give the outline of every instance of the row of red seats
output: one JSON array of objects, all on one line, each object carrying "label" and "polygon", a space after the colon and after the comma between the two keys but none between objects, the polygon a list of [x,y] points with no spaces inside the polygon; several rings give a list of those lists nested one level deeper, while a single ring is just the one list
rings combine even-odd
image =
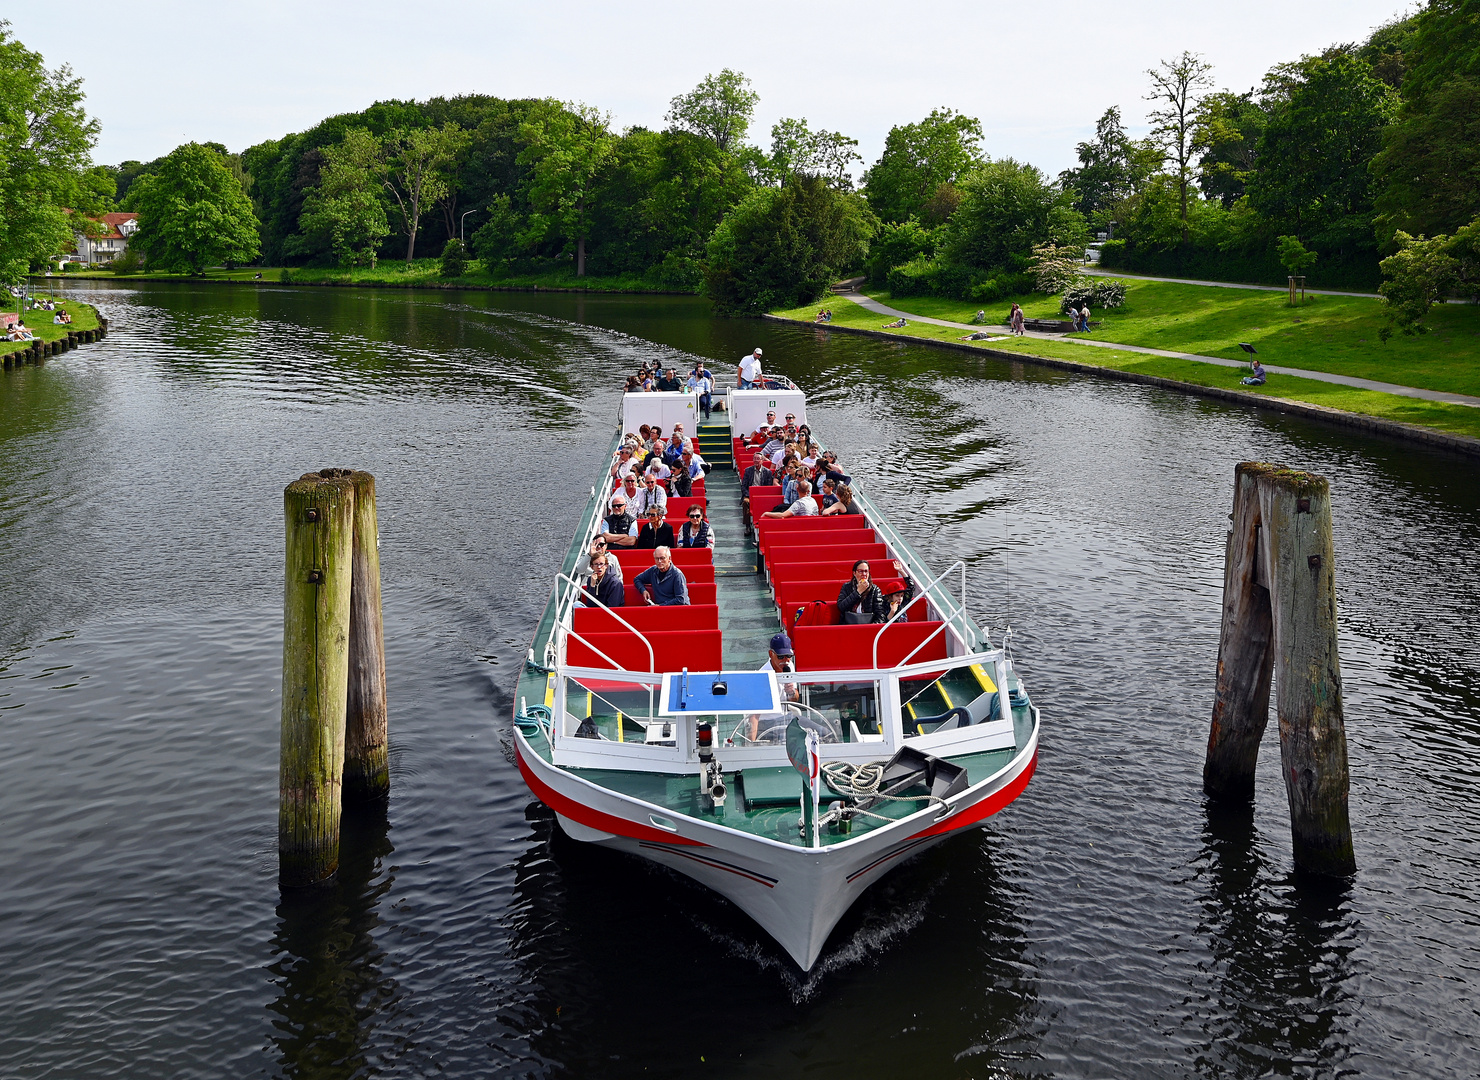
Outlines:
[{"label": "row of red seats", "polygon": [[784,627],[791,637],[798,671],[869,668],[875,661],[875,641],[878,637],[877,661],[880,666],[896,665],[925,641],[911,661],[946,658],[945,634],[933,634],[942,624],[927,620],[929,609],[923,597],[916,598],[907,610],[908,621],[891,624],[881,637],[879,625],[844,625],[836,605],[839,590],[852,574],[853,564],[860,559],[869,560],[873,583],[885,588],[902,581],[894,571],[887,548],[857,515],[768,519],[761,515],[780,504],[780,487],[751,487],[751,506],[758,547],[770,580]]}]

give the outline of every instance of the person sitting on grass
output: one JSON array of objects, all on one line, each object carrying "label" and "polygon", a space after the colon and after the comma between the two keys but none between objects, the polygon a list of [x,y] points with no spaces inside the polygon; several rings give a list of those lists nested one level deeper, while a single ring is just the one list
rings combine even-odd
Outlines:
[{"label": "person sitting on grass", "polygon": [[672,562],[671,549],[665,545],[654,549],[654,565],[638,574],[633,583],[649,605],[664,606],[688,606],[690,602],[685,576]]},{"label": "person sitting on grass", "polygon": [[787,509],[780,511],[769,511],[764,514],[763,518],[777,519],[806,516],[817,516],[819,512],[815,501],[811,496],[811,483],[804,479],[795,483],[796,498]]},{"label": "person sitting on grass", "polygon": [[883,328],[902,328],[908,325],[907,321],[903,316],[893,322],[884,324]]},{"label": "person sitting on grass", "polygon": [[1241,379],[1241,383],[1247,385],[1265,385],[1266,381],[1266,372],[1257,356],[1252,363],[1252,374]]}]

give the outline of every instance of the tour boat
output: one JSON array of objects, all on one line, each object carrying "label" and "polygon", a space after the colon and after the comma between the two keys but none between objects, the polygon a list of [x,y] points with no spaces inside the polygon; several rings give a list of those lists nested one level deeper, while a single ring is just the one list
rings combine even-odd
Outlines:
[{"label": "tour boat", "polygon": [[[934,572],[852,481],[861,514],[764,518],[780,501],[780,487],[752,487],[749,516],[742,519],[739,483],[751,458],[750,437],[770,410],[806,422],[806,394],[783,379],[766,389],[731,390],[713,422],[700,422],[696,395],[670,392],[625,394],[616,433],[538,626],[514,698],[518,767],[534,795],[553,810],[568,836],[649,859],[701,882],[745,911],[806,971],[814,966],[834,926],[864,890],[911,857],[996,813],[1022,793],[1035,770],[1040,715],[1015,671],[1008,640],[995,645],[966,611],[964,563]],[[673,549],[673,563],[686,578],[689,606],[649,606],[632,583],[653,562],[654,551],[612,548],[624,574],[625,606],[606,607],[581,588],[578,563],[601,531],[614,486],[609,473],[624,434],[648,423],[670,433],[681,422],[711,467],[689,499],[668,498],[667,519],[677,534],[689,505],[703,506],[716,535],[715,548]],[[914,597],[885,624],[840,622],[837,597],[858,559],[869,559],[875,585],[909,581]],[[774,671],[769,646],[784,632],[794,650],[793,671]]]}]

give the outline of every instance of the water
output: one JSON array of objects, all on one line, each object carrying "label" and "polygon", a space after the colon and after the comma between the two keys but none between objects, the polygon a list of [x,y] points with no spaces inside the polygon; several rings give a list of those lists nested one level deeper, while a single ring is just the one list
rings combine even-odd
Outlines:
[{"label": "water", "polygon": [[[3,1077],[675,1076],[943,1077],[1276,1076],[1469,1077],[1478,1073],[1480,642],[1480,470],[1472,462],[1299,420],[953,353],[757,322],[714,320],[688,299],[88,285],[113,324],[108,341],[0,379],[0,1069]],[[772,365],[811,389],[813,422],[937,568],[965,559],[979,616],[1016,627],[1020,665],[1045,713],[1040,769],[1026,795],[981,831],[951,841],[889,876],[854,909],[806,978],[744,917],[685,879],[564,839],[511,765],[509,719],[514,675],[610,433],[620,375],[645,356],[734,360],[759,342]],[[1216,654],[1223,540],[1235,461],[1286,460],[1332,480],[1358,876],[1344,888],[1295,880],[1274,732],[1265,744],[1252,813],[1211,813],[1199,792]],[[380,496],[394,793],[383,819],[348,822],[340,884],[326,895],[281,902],[274,877],[283,484],[332,464],[374,471]]]}]

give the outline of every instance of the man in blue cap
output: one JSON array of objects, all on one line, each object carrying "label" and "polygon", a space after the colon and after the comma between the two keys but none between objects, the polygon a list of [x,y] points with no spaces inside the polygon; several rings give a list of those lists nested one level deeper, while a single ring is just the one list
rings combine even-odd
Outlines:
[{"label": "man in blue cap", "polygon": [[[775,635],[770,639],[768,660],[757,670],[774,672],[779,675],[794,672],[794,653],[790,637],[783,632]],[[749,726],[749,741],[755,742],[764,730],[768,741],[779,739],[788,714],[784,708],[780,712],[750,715],[747,719]],[[801,697],[796,683],[778,681],[782,702],[798,702]]]}]

